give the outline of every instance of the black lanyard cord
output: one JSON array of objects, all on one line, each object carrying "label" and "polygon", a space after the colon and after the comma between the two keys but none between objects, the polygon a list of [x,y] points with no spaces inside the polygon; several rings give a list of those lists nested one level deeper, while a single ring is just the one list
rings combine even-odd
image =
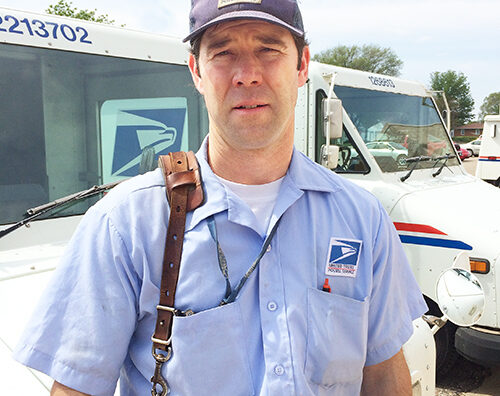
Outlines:
[{"label": "black lanyard cord", "polygon": [[266,238],[259,254],[240,281],[236,288],[233,291],[229,280],[227,261],[218,240],[214,216],[210,216],[207,220],[210,233],[216,244],[217,248],[217,254],[220,270],[226,281],[226,293],[220,304],[223,305],[234,302],[245,283],[257,267],[268,248],[278,227],[281,218],[276,222],[268,236]]}]

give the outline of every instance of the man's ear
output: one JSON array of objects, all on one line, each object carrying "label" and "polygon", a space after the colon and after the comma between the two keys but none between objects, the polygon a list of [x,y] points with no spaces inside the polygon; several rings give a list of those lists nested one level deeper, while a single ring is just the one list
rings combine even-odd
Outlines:
[{"label": "man's ear", "polygon": [[298,79],[299,87],[303,86],[307,81],[308,77],[308,69],[310,61],[310,53],[309,46],[305,46],[303,50],[301,64],[300,70],[299,68],[298,73]]},{"label": "man's ear", "polygon": [[188,66],[195,86],[201,95],[203,95],[203,86],[201,77],[197,63],[193,54],[189,54]]}]

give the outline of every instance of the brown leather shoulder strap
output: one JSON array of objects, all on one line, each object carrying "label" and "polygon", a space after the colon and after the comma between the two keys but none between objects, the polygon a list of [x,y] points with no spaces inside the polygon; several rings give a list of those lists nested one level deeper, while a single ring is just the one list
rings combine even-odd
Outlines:
[{"label": "brown leather shoulder strap", "polygon": [[162,365],[170,359],[172,353],[171,342],[171,332],[173,315],[187,315],[187,312],[180,312],[174,308],[175,295],[179,274],[185,228],[186,212],[193,210],[202,204],[204,199],[200,172],[194,152],[174,152],[159,158],[159,166],[163,171],[167,192],[167,198],[170,205],[170,212],[165,245],[160,292],[159,304],[157,306],[157,319],[155,331],[152,337],[152,353],[156,363],[155,371],[152,380],[152,396],[166,396],[168,392],[168,385],[162,374]]},{"label": "brown leather shoulder strap", "polygon": [[201,184],[201,178],[198,163],[195,154],[191,151],[187,152],[174,152],[159,157],[159,166],[163,171],[164,180],[167,188],[167,198],[170,204],[173,189],[177,187],[187,186],[188,196],[187,212],[195,209],[203,204],[203,190]]},{"label": "brown leather shoulder strap", "polygon": [[159,158],[159,167],[162,169],[167,190],[167,196],[170,206],[170,213],[165,246],[159,303],[157,307],[158,315],[155,332],[152,338],[153,344],[153,354],[157,348],[167,352],[170,348],[170,341],[172,321],[174,310],[175,293],[179,274],[185,227],[186,213],[200,206],[203,202],[203,191],[199,168],[194,152],[174,152]]},{"label": "brown leather shoulder strap", "polygon": [[157,318],[155,330],[152,339],[152,353],[156,363],[154,374],[151,379],[153,396],[166,396],[168,392],[168,385],[162,374],[162,365],[170,359],[172,353],[171,342],[171,329],[174,315],[185,315],[189,313],[180,312],[174,308],[175,295],[179,274],[185,228],[186,212],[193,210],[202,204],[204,199],[200,172],[194,152],[189,152],[175,152],[159,157],[159,166],[162,170],[166,187],[168,201],[170,205],[170,212],[165,245],[160,292],[159,304],[157,306]]}]

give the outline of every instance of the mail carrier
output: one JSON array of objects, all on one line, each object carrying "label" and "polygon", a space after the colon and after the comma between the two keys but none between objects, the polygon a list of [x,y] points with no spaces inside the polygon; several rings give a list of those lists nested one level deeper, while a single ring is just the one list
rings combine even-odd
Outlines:
[{"label": "mail carrier", "polygon": [[[187,67],[188,51],[179,39],[66,18],[0,8],[0,156],[3,165],[0,174],[0,234],[23,218],[26,210],[97,185],[119,181],[151,169],[157,156],[172,151],[197,149],[209,127],[203,100],[195,90]],[[430,93],[423,85],[391,77],[311,63],[309,82],[300,90],[296,110],[295,146],[311,158],[365,188],[378,197],[394,222],[416,277],[434,315],[440,314],[436,301],[436,283],[439,276],[463,252],[470,256],[470,268],[483,286],[486,298],[485,311],[478,324],[472,327],[459,327],[454,338],[455,327],[446,326],[437,333],[438,365],[442,368],[452,360],[454,349],[471,359],[487,364],[500,363],[500,270],[500,190],[466,173],[457,155]],[[72,233],[85,212],[98,198],[91,198],[53,210],[44,207],[31,213],[47,212],[47,216],[0,237],[0,312],[0,368],[4,374],[0,394],[14,394],[22,377],[23,389],[31,388],[31,394],[47,393],[51,381],[38,373],[31,373],[11,360],[9,354]],[[428,324],[419,319],[415,324],[415,333],[405,351],[412,375],[414,394],[434,394],[434,345]],[[464,226],[460,212],[464,204],[476,203],[474,221]],[[330,106],[335,100],[340,105],[336,114]],[[330,128],[336,119],[339,128]]]}]

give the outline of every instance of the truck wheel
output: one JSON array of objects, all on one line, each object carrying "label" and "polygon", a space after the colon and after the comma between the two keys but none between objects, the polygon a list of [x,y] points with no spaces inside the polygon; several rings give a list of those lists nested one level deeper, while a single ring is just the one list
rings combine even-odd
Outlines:
[{"label": "truck wheel", "polygon": [[[436,373],[437,377],[445,376],[450,370],[458,359],[459,355],[455,348],[455,334],[457,326],[450,322],[448,322],[434,335],[436,346]],[[432,300],[424,296],[426,302],[429,308],[428,314],[441,317],[442,313],[436,303]]]},{"label": "truck wheel", "polygon": [[455,348],[455,334],[457,327],[453,323],[449,322],[435,334],[436,350],[436,373],[437,377],[442,377],[449,373],[449,372],[456,362],[459,356],[459,355]]},{"label": "truck wheel", "polygon": [[471,149],[467,149],[468,153],[469,151],[469,156],[472,158],[475,156],[472,150]]}]

